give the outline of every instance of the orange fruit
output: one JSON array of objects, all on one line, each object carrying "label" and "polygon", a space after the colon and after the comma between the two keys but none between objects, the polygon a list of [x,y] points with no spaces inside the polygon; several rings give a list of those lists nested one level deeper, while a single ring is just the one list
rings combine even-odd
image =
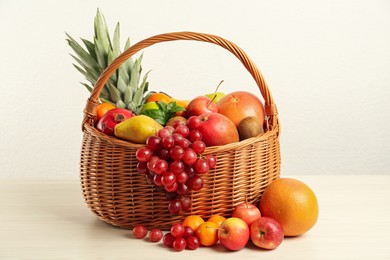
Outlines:
[{"label": "orange fruit", "polygon": [[218,241],[218,227],[216,223],[207,221],[199,225],[195,232],[196,237],[198,238],[201,245],[206,246],[211,246],[215,245]]},{"label": "orange fruit", "polygon": [[98,121],[110,110],[116,108],[113,104],[106,102],[99,104],[96,110],[96,121]]},{"label": "orange fruit", "polygon": [[169,104],[171,101],[171,97],[166,94],[162,92],[154,93],[152,93],[148,98],[146,102],[154,102],[158,101],[159,102],[163,102],[167,104]]},{"label": "orange fruit", "polygon": [[317,199],[313,191],[304,183],[298,180],[290,178],[280,178],[273,181],[265,190],[261,198],[259,206],[262,216],[270,217],[276,219],[282,226],[286,237],[287,236],[297,236],[306,232],[314,226],[317,221],[319,212],[318,203]]},{"label": "orange fruit", "polygon": [[192,228],[193,231],[196,231],[199,225],[203,223],[205,223],[204,222],[203,218],[198,215],[190,215],[186,217],[185,218],[182,223],[183,226],[187,226],[191,228]]},{"label": "orange fruit", "polygon": [[209,222],[214,222],[216,225],[217,223],[218,229],[220,226],[226,219],[225,217],[218,215],[213,215],[206,221]]}]

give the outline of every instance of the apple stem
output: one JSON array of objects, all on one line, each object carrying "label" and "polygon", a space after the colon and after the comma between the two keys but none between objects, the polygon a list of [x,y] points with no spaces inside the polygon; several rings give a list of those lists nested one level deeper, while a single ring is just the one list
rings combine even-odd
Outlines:
[{"label": "apple stem", "polygon": [[216,87],[213,98],[212,99],[208,104],[207,107],[209,107],[211,103],[215,100],[216,96],[216,94],[219,88],[224,81],[225,80],[221,80],[217,87]]}]

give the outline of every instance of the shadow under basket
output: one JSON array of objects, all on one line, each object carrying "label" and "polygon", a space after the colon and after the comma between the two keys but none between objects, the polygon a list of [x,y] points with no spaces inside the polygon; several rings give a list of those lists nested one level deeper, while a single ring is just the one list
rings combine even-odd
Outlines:
[{"label": "shadow under basket", "polygon": [[[152,36],[132,46],[115,59],[102,74],[96,84],[87,103],[84,113],[80,173],[82,191],[87,204],[94,214],[107,223],[123,228],[132,229],[136,224],[141,224],[148,228],[160,228],[167,231],[172,224],[182,221],[188,215],[199,215],[205,219],[215,214],[229,217],[234,207],[246,199],[250,203],[257,205],[265,188],[280,175],[280,151],[279,140],[280,128],[276,108],[268,88],[261,74],[255,65],[241,49],[231,42],[218,36],[201,33],[189,32],[177,32]],[[143,146],[103,134],[94,128],[94,118],[100,92],[110,76],[122,63],[139,51],[156,43],[175,40],[190,40],[208,42],[218,45],[228,50],[238,58],[254,78],[265,101],[266,132],[262,135],[238,142],[220,146],[207,147],[203,155],[211,154],[216,156],[217,162],[216,167],[203,176],[204,185],[202,189],[191,193],[191,208],[187,211],[178,215],[171,215],[168,210],[168,201],[164,192],[146,182],[146,178],[137,171],[137,160],[135,156],[137,149]]]}]

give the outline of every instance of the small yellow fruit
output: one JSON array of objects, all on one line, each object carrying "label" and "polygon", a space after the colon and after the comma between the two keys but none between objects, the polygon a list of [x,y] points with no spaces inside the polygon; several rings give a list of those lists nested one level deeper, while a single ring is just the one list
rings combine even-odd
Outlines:
[{"label": "small yellow fruit", "polygon": [[139,116],[134,116],[120,123],[115,126],[115,136],[130,141],[134,143],[144,144],[149,136],[156,135],[159,130],[164,127],[153,119],[147,116],[143,115],[137,115]]}]

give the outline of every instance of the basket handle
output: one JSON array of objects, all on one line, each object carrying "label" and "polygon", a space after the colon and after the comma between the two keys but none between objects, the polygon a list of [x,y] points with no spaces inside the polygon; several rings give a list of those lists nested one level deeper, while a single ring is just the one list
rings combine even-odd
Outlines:
[{"label": "basket handle", "polygon": [[272,129],[277,123],[277,110],[266,82],[257,67],[241,48],[229,41],[219,36],[209,34],[194,32],[173,32],[171,33],[159,34],[143,40],[135,44],[129,48],[112,61],[112,62],[99,77],[91,93],[84,111],[84,116],[82,126],[83,130],[85,124],[93,125],[96,112],[96,108],[99,103],[99,99],[100,93],[106,83],[114,72],[129,58],[141,50],[157,43],[179,40],[191,40],[212,43],[221,46],[229,51],[238,58],[252,76],[257,84],[262,95],[265,101],[265,114],[268,118],[267,123],[267,128]]}]

